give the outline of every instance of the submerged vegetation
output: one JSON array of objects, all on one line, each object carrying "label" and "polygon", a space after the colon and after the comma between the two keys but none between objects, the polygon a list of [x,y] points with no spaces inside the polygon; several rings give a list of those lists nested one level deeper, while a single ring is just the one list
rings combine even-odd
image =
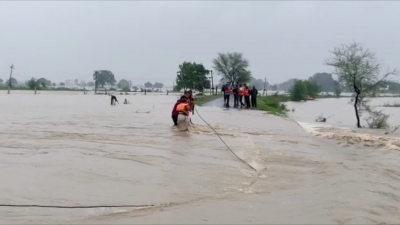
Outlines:
[{"label": "submerged vegetation", "polygon": [[285,102],[290,101],[290,97],[285,95],[281,95],[275,94],[274,95],[266,96],[259,96],[257,99],[257,108],[255,108],[255,110],[259,110],[266,111],[271,114],[278,115],[285,115],[288,110],[286,104],[282,103]]}]

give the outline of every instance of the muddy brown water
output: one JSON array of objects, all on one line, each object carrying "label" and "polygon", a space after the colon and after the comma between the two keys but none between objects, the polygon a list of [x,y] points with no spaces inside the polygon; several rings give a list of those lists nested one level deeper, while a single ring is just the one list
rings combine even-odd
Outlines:
[{"label": "muddy brown water", "polygon": [[[120,103],[126,97],[131,104],[110,106],[108,96],[84,95],[80,93],[53,93],[42,92],[37,95],[24,92],[15,92],[10,95],[0,92],[0,178],[0,204],[88,205],[165,204],[161,207],[131,208],[64,209],[0,207],[0,220],[2,224],[31,223],[118,224],[201,224],[277,223],[286,224],[345,224],[400,223],[400,162],[399,151],[383,145],[365,145],[363,141],[356,142],[338,138],[324,138],[306,131],[302,125],[289,118],[275,117],[258,111],[222,109],[219,100],[207,106],[198,107],[198,112],[221,136],[235,154],[254,167],[256,171],[237,159],[224,145],[215,134],[196,114],[191,117],[194,124],[190,133],[179,132],[173,128],[170,113],[177,96],[161,94],[117,96]],[[329,129],[331,133],[340,134],[340,130]]]}]

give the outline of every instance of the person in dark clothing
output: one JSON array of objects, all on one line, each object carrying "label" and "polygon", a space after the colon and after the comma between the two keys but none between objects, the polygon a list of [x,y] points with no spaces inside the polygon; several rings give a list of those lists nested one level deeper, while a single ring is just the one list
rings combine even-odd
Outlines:
[{"label": "person in dark clothing", "polygon": [[111,95],[111,105],[115,105],[116,101],[117,102],[119,103],[117,99],[114,95]]},{"label": "person in dark clothing", "polygon": [[244,96],[247,110],[248,109],[249,109],[251,105],[250,104],[250,91],[247,85],[246,84],[244,91]]},{"label": "person in dark clothing", "polygon": [[232,91],[232,92],[234,96],[234,107],[238,107],[239,105],[239,90],[238,85],[235,85]]},{"label": "person in dark clothing", "polygon": [[251,91],[251,106],[255,108],[257,108],[257,99],[258,91],[255,87],[254,85]]},{"label": "person in dark clothing", "polygon": [[238,94],[239,92],[239,102],[241,106],[242,109],[244,105],[245,107],[245,104],[243,102],[244,91],[244,87],[241,83],[239,86]]}]

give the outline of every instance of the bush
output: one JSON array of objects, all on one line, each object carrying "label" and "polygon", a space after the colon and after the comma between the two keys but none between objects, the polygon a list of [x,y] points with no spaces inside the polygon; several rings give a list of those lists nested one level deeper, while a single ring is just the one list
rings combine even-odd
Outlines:
[{"label": "bush", "polygon": [[293,101],[299,101],[306,100],[308,96],[315,98],[321,91],[321,89],[319,85],[314,81],[302,80],[296,80],[293,86],[290,90],[290,99]]}]

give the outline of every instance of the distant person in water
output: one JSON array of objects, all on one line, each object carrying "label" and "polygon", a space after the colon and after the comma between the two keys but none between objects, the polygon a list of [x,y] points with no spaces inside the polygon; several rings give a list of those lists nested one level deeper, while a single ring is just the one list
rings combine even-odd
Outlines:
[{"label": "distant person in water", "polygon": [[116,101],[117,102],[119,103],[117,99],[114,95],[111,95],[111,105],[115,105]]}]

